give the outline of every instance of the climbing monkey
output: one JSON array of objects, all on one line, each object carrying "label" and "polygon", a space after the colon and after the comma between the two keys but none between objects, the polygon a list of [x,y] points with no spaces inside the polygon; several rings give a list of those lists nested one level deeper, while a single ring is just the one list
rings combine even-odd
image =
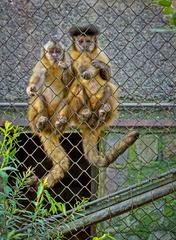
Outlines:
[{"label": "climbing monkey", "polygon": [[98,142],[100,139],[101,133],[107,129],[117,115],[119,93],[118,89],[111,81],[111,68],[108,57],[106,55],[101,49],[98,42],[98,38],[99,30],[93,25],[89,25],[82,27],[72,27],[69,32],[72,39],[72,43],[70,53],[73,62],[73,66],[76,77],[75,80],[69,90],[67,97],[68,104],[63,108],[58,117],[58,119],[66,118],[70,122],[74,122],[75,126],[79,129],[82,134],[84,152],[85,156],[90,163],[99,167],[106,167],[111,163],[131,145],[135,142],[138,137],[138,132],[134,131],[130,132],[121,140],[112,147],[104,156],[99,153],[97,149]]},{"label": "climbing monkey", "polygon": [[47,42],[42,49],[41,54],[41,58],[34,68],[26,90],[28,95],[30,99],[27,115],[29,122],[29,124],[33,132],[39,136],[43,144],[45,150],[47,154],[51,159],[53,164],[52,168],[46,177],[47,181],[47,186],[51,187],[62,178],[69,167],[69,160],[67,155],[62,147],[59,142],[59,138],[61,135],[61,133],[55,133],[55,126],[59,112],[66,104],[66,97],[68,93],[68,90],[74,78],[71,62],[69,56],[65,52],[62,46],[55,41],[52,40]]},{"label": "climbing monkey", "polygon": [[[84,27],[72,27],[69,32],[72,39],[72,44],[70,53],[73,63],[73,67],[76,73],[77,78],[70,89],[69,102],[75,95],[75,98],[79,99],[74,107],[74,111],[78,113],[82,121],[87,121],[92,128],[96,123],[100,124],[107,119],[109,113],[110,116],[115,101],[112,101],[113,91],[116,87],[111,83],[109,83],[111,79],[111,69],[108,58],[104,52],[99,47],[97,38],[99,31],[95,26],[92,25]],[[59,120],[65,119],[68,114],[68,105],[60,114]]]}]

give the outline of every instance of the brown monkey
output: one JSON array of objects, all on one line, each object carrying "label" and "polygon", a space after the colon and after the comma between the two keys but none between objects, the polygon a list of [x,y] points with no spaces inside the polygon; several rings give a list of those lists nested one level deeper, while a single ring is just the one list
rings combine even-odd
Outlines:
[{"label": "brown monkey", "polygon": [[[83,145],[85,156],[88,160],[88,161],[97,166],[102,167],[108,166],[112,162],[132,144],[135,142],[138,137],[138,133],[134,131],[130,133],[119,142],[104,156],[100,155],[97,149],[97,145],[102,131],[104,131],[111,123],[117,113],[119,92],[116,86],[110,82],[111,78],[111,68],[109,64],[109,60],[103,51],[99,47],[97,37],[99,32],[95,26],[90,25],[85,27],[72,27],[69,32],[72,38],[72,44],[70,54],[72,58],[74,68],[76,72],[76,79],[70,89],[67,97],[68,105],[65,106],[61,112],[58,119],[62,122],[62,119],[69,118],[69,121],[73,121],[78,129],[81,131],[83,140]],[[96,114],[92,114],[93,111]],[[81,120],[79,117],[81,114]]]},{"label": "brown monkey", "polygon": [[59,138],[60,134],[56,134],[54,126],[58,116],[59,112],[66,103],[65,98],[67,95],[68,89],[72,82],[74,77],[72,69],[71,62],[63,49],[59,44],[54,41],[48,41],[44,46],[42,50],[41,56],[41,60],[35,66],[26,91],[29,96],[31,96],[30,103],[27,114],[30,126],[33,132],[37,134],[40,138],[48,155],[51,159],[53,163],[53,167],[46,177],[47,181],[48,187],[51,187],[57,182],[64,176],[64,172],[68,170],[69,166],[69,160],[64,150],[61,146],[59,142]]},{"label": "brown monkey", "polygon": [[[111,69],[109,64],[109,60],[103,51],[99,48],[97,39],[98,31],[94,26],[85,26],[87,27],[75,28],[71,28],[70,33],[73,39],[72,45],[70,53],[73,61],[73,66],[76,73],[76,78],[69,91],[67,98],[68,105],[67,105],[61,110],[58,118],[58,122],[67,117],[69,121],[73,120],[82,133],[83,139],[83,144],[85,155],[89,161],[98,166],[103,166],[107,165],[107,161],[105,157],[99,155],[97,149],[97,145],[101,132],[106,129],[113,119],[117,112],[118,100],[117,102],[118,92],[117,87],[110,82],[111,78]],[[90,146],[90,141],[94,145]]]},{"label": "brown monkey", "polygon": [[[73,65],[76,70],[79,80],[81,84],[84,88],[89,100],[91,110],[93,110],[94,114],[94,118],[99,121],[104,121],[107,114],[111,110],[111,106],[108,102],[109,98],[113,95],[111,89],[108,85],[108,83],[111,79],[111,69],[108,58],[104,52],[99,48],[97,36],[98,36],[99,32],[98,28],[93,25],[83,27],[79,28],[75,27],[72,27],[69,32],[73,40],[72,49],[70,54],[73,60]],[[80,115],[83,115],[90,111],[83,109]],[[89,119],[89,124],[94,126],[95,122],[92,122],[93,117],[92,115],[91,122]],[[89,116],[89,114],[86,115]]]},{"label": "brown monkey", "polygon": [[[33,73],[29,81],[28,86],[26,91],[28,96],[32,97],[31,101],[32,103],[32,107],[28,109],[28,116],[30,120],[29,124],[33,130],[42,131],[47,123],[48,119],[48,113],[51,118],[52,114],[47,111],[55,112],[56,108],[59,104],[61,100],[63,100],[67,93],[68,89],[71,84],[73,80],[73,73],[70,59],[63,49],[59,44],[54,41],[48,41],[42,49],[41,54],[41,60],[36,65],[33,70]],[[47,104],[51,105],[47,110]]]},{"label": "brown monkey", "polygon": [[[112,109],[113,102],[111,101],[113,90],[116,87],[111,84],[109,86],[109,82],[111,79],[111,69],[108,58],[102,50],[98,46],[97,36],[99,33],[98,29],[92,25],[88,26],[79,28],[75,27],[71,28],[69,32],[72,38],[73,38],[73,42],[70,53],[73,61],[73,66],[77,75],[77,79],[73,85],[70,92],[70,96],[69,101],[74,95],[79,99],[78,104],[73,108],[77,114],[79,111],[79,117],[84,121],[90,120],[88,122],[90,126],[94,126],[96,123],[100,123],[104,121],[108,114]],[[67,114],[67,106],[60,114],[59,120],[61,121],[66,118]],[[60,125],[58,120],[58,128],[62,126]],[[80,105],[80,107],[77,106]]]},{"label": "brown monkey", "polygon": [[[81,27],[72,27],[69,31],[70,36],[72,37],[71,56],[74,61],[74,65],[76,69],[82,68],[81,75],[82,73],[83,78],[88,79],[92,78],[91,77],[95,76],[95,68],[99,69],[100,75],[101,78],[108,81],[111,79],[111,68],[108,57],[107,56],[100,48],[98,42],[97,36],[99,35],[99,31],[98,28],[93,25],[87,25],[89,26]],[[89,69],[88,67],[89,64]]]}]

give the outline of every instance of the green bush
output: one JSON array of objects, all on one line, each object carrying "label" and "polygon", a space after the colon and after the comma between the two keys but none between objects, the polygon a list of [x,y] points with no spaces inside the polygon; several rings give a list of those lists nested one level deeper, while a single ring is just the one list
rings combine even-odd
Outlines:
[{"label": "green bush", "polygon": [[164,26],[158,27],[153,28],[152,31],[157,32],[175,32],[176,30],[176,10],[174,6],[173,5],[174,0],[153,0],[152,2],[156,5],[162,7],[162,13],[164,17],[166,20],[166,24]]},{"label": "green bush", "polygon": [[[27,211],[20,202],[27,199],[24,193],[24,188],[29,188],[29,179],[33,173],[32,169],[29,168],[26,172],[20,173],[18,169],[19,162],[15,158],[16,149],[15,146],[22,130],[22,127],[14,126],[9,122],[5,122],[5,128],[0,128],[0,157],[1,161],[0,166],[0,173],[2,190],[0,193],[0,240],[23,239],[58,239],[62,239],[62,233],[58,232],[57,227],[70,221],[73,221],[76,214],[83,209],[82,206],[89,200],[85,199],[81,202],[77,202],[74,207],[72,214],[67,215],[65,204],[56,201],[45,188],[46,182],[40,181],[37,188],[36,199],[32,202],[34,211]],[[13,185],[9,185],[9,172],[16,172],[11,177],[13,180]],[[59,213],[62,213],[62,217],[57,221],[53,216]],[[49,204],[49,208],[45,207],[46,200]]]}]

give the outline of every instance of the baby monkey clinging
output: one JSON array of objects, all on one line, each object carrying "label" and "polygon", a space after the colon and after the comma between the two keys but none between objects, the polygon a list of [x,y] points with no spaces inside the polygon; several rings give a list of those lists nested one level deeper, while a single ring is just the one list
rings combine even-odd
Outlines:
[{"label": "baby monkey clinging", "polygon": [[65,117],[69,119],[69,121],[73,120],[76,126],[82,134],[84,153],[88,161],[97,166],[106,166],[108,161],[106,157],[101,156],[97,150],[97,145],[102,131],[105,130],[114,118],[117,112],[117,108],[118,104],[117,100],[118,96],[118,91],[116,86],[110,82],[111,78],[111,68],[109,64],[109,60],[105,53],[100,48],[98,44],[97,36],[99,33],[98,29],[94,26],[90,25],[91,26],[71,28],[69,32],[72,38],[72,44],[70,53],[73,63],[73,67],[76,77],[69,91],[67,98],[68,103],[59,114],[58,122]]},{"label": "baby monkey clinging", "polygon": [[[59,118],[61,122],[66,116],[69,117],[68,112],[73,112],[78,113],[79,119],[83,122],[87,122],[89,126],[94,127],[105,122],[114,115],[115,108],[113,107],[117,104],[114,103],[113,94],[115,87],[111,82],[110,84],[111,76],[111,69],[108,58],[104,52],[99,48],[97,37],[99,30],[93,25],[82,27],[72,27],[69,32],[69,33],[72,38],[72,44],[70,52],[71,59],[72,57],[74,71],[76,75],[76,79],[70,89],[68,96],[68,102],[72,102],[70,105],[72,106],[69,111],[68,110],[69,106],[67,106],[60,113]],[[58,123],[58,127],[60,126]]]},{"label": "baby monkey clinging", "polygon": [[[73,60],[74,67],[76,70],[78,78],[82,85],[85,91],[86,96],[83,102],[85,101],[85,106],[80,113],[81,118],[86,121],[86,117],[89,118],[89,125],[94,126],[98,123],[105,121],[109,113],[112,109],[111,103],[109,99],[112,97],[112,90],[108,83],[111,79],[111,68],[109,63],[109,59],[99,46],[97,37],[99,34],[98,28],[93,25],[89,25],[84,27],[72,27],[69,32],[73,40],[72,45],[71,56]],[[88,99],[88,101],[85,100]]]}]

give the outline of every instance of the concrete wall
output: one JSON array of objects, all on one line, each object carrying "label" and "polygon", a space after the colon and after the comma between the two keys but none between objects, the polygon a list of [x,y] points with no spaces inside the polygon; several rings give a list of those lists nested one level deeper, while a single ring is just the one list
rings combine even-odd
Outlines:
[{"label": "concrete wall", "polygon": [[82,0],[65,1],[57,0],[26,0],[22,1],[18,0],[2,0],[0,3],[1,12],[0,19],[1,28],[0,37],[1,53],[0,58],[0,101],[9,101],[13,102],[18,101],[26,101],[27,97],[25,91],[26,85],[32,68],[39,57],[39,50],[42,44],[46,42],[51,36],[57,36],[68,48],[69,42],[67,32],[70,27],[74,24],[94,23],[100,27],[101,31],[100,39],[102,46],[109,56],[113,67],[113,79],[120,88],[122,92],[122,102],[130,101],[139,102],[143,101],[166,102],[174,100],[175,90],[175,67],[176,63],[175,52],[176,36],[169,34],[157,34],[150,31],[151,27],[161,23],[162,19],[159,14],[160,10],[151,5],[151,1],[137,0],[133,1],[129,0],[111,0],[107,1],[99,0],[92,0],[88,1]]}]

